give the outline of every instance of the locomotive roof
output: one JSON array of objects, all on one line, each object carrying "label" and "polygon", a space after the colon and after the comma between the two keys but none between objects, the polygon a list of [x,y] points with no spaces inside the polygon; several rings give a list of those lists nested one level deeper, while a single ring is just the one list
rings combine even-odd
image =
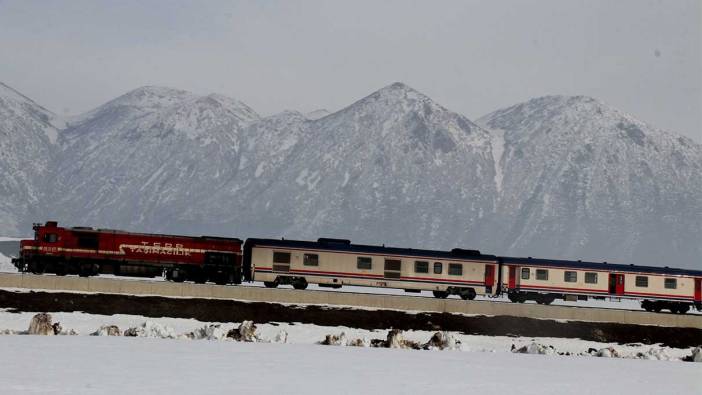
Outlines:
[{"label": "locomotive roof", "polygon": [[242,239],[237,238],[210,236],[175,235],[173,234],[162,234],[148,233],[134,232],[112,229],[85,227],[77,226],[79,227],[63,227],[42,225],[42,227],[49,229],[60,229],[80,233],[100,233],[121,234],[133,236],[142,236],[158,238],[184,238],[206,240],[216,240],[237,242],[241,243]]},{"label": "locomotive roof", "polygon": [[451,251],[446,251],[390,247],[373,245],[351,244],[349,240],[331,239],[322,238],[317,241],[308,241],[277,239],[263,239],[251,238],[246,240],[246,245],[264,245],[285,248],[295,248],[350,252],[364,254],[407,255],[433,259],[452,260],[463,259],[478,260],[497,261],[497,256],[482,254],[476,250],[455,249]]},{"label": "locomotive roof", "polygon": [[609,271],[635,272],[674,275],[702,276],[702,271],[686,269],[664,267],[644,266],[635,265],[615,264],[604,262],[590,262],[562,260],[544,259],[525,257],[499,257],[503,263],[510,264],[557,267],[564,267],[580,269],[587,269]]}]

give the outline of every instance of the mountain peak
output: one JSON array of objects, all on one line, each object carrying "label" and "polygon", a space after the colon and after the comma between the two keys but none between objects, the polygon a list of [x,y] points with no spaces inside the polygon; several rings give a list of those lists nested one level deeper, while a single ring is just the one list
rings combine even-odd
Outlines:
[{"label": "mountain peak", "polygon": [[416,97],[429,98],[423,94],[411,87],[401,82],[395,82],[382,88],[375,92],[370,96],[376,95],[388,97],[388,96],[399,97]]},{"label": "mountain peak", "polygon": [[400,114],[408,114],[413,113],[419,116],[429,116],[433,113],[450,113],[447,109],[435,102],[430,98],[405,84],[400,82],[396,82],[382,88],[359,100],[339,112],[346,113],[353,112],[361,114],[366,113],[373,113],[377,115],[385,115],[400,116]]},{"label": "mountain peak", "polygon": [[185,99],[195,98],[197,96],[187,91],[167,87],[153,86],[142,86],[126,93],[105,104],[105,106],[119,105],[126,106],[131,106],[145,108],[155,108],[167,106],[174,104]]},{"label": "mountain peak", "polygon": [[653,131],[655,130],[631,115],[617,109],[597,99],[583,95],[576,96],[553,95],[539,97],[496,111],[479,119],[478,123],[492,129],[519,130],[523,133],[529,130],[536,131],[544,129],[554,128],[562,132],[567,130],[586,132],[590,134],[620,129],[625,131],[628,135],[636,134],[639,141],[643,136],[643,132],[639,133],[635,130],[647,129]]}]

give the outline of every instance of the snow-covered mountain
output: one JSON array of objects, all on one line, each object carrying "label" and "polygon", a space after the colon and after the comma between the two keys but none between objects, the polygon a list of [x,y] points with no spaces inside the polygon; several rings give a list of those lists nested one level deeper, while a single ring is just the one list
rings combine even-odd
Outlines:
[{"label": "snow-covered mountain", "polygon": [[47,187],[53,196],[45,201],[46,216],[74,224],[99,224],[103,226],[162,230],[174,222],[202,222],[199,211],[192,209],[208,198],[216,188],[236,175],[240,140],[239,132],[246,125],[258,119],[258,115],[245,104],[220,95],[199,96],[183,91],[157,87],[143,87],[128,93],[80,117],[61,133],[58,140],[61,150],[53,166],[55,173]]},{"label": "snow-covered mountain", "polygon": [[[247,140],[272,147],[259,149],[257,157],[248,167],[257,171],[246,173],[247,187],[238,190],[246,196],[237,221],[231,228],[242,234],[313,238],[321,236],[348,237],[356,241],[434,247],[462,244],[469,238],[483,216],[493,211],[495,186],[482,180],[494,178],[489,134],[462,116],[447,110],[420,93],[399,82],[382,89],[337,112],[318,120],[306,121],[298,114],[285,114],[282,129],[280,123],[265,127],[260,123],[248,130]],[[231,201],[235,193],[229,193],[227,198],[217,198],[218,201]]]},{"label": "snow-covered mountain", "polygon": [[239,236],[284,236],[290,238],[342,237],[362,242],[433,248],[474,247],[490,253],[601,260],[698,268],[702,247],[702,146],[690,140],[658,130],[591,98],[546,96],[481,117],[478,125],[403,84],[395,82],[335,113],[302,114],[290,111],[263,118],[241,102],[219,95],[200,96],[180,90],[156,87],[141,87],[73,119],[67,127],[57,127],[56,116],[14,91],[0,85],[0,182],[0,234],[29,234],[31,222],[52,218],[67,224],[125,228],[132,230]]},{"label": "snow-covered mountain", "polygon": [[311,120],[316,120],[324,117],[330,114],[329,110],[323,109],[318,109],[305,114],[305,117]]},{"label": "snow-covered mountain", "polygon": [[702,147],[689,139],[658,130],[597,100],[586,97],[549,96],[531,100],[490,114],[480,119],[479,123],[493,131],[493,146],[497,147],[496,166],[500,193],[494,223],[495,229],[490,232],[496,242],[495,248],[510,254],[554,256],[660,265],[698,267],[702,258]]},{"label": "snow-covered mountain", "polygon": [[50,170],[48,166],[53,156],[53,149],[59,128],[63,126],[57,116],[5,84],[0,83],[0,227],[3,235],[17,235],[26,234],[33,220],[39,220],[38,208],[44,184]]}]

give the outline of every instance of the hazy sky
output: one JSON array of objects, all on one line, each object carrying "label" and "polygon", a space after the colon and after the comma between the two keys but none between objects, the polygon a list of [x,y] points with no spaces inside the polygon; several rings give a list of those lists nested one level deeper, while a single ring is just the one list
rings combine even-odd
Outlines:
[{"label": "hazy sky", "polygon": [[173,1],[0,1],[0,79],[59,114],[77,114],[141,85],[164,85],[203,93],[217,92],[243,100],[264,116],[289,108],[305,112],[320,108],[334,111],[394,81],[403,81],[451,109],[474,119],[489,112],[537,96],[552,94],[582,94],[598,98],[655,126],[687,135],[702,143],[702,3],[698,1],[436,1],[240,1],[177,2]]}]

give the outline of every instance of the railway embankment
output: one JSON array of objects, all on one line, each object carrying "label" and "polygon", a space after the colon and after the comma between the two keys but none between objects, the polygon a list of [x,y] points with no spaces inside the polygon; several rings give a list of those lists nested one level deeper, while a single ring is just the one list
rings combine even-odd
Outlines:
[{"label": "railway embankment", "polygon": [[[304,291],[250,287],[223,286],[109,279],[20,275],[8,275],[34,285],[33,290],[20,286],[8,286],[8,276],[0,274],[0,294],[0,308],[21,312],[65,312],[78,311],[95,314],[128,314],[155,317],[193,318],[205,322],[241,322],[249,319],[257,323],[307,323],[328,326],[342,326],[366,329],[443,330],[479,335],[577,338],[602,342],[655,344],[660,343],[673,347],[699,346],[702,342],[702,316],[646,313],[642,311],[499,303],[483,301],[442,300],[391,295],[363,294],[317,291]],[[632,323],[625,320],[633,315],[653,316],[650,323]],[[569,311],[567,318],[555,318],[563,309]],[[72,290],[58,289],[59,285],[68,289],[67,284],[75,284]],[[604,309],[605,316],[592,315]],[[534,310],[540,313],[529,317]],[[615,317],[608,321],[602,319],[608,317]],[[155,294],[160,290],[165,295]]]}]

